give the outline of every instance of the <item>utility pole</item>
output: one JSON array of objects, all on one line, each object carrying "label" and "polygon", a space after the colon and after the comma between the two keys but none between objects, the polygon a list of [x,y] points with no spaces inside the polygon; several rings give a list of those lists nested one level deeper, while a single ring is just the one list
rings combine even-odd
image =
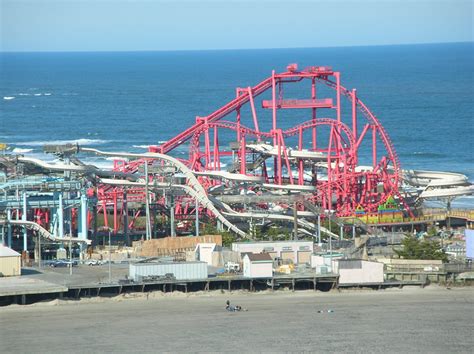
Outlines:
[{"label": "utility pole", "polygon": [[320,213],[318,213],[317,218],[318,227],[317,232],[318,241],[318,245],[320,248],[322,244],[321,241],[321,217]]},{"label": "utility pole", "polygon": [[175,226],[175,211],[174,206],[175,208],[174,200],[174,196],[171,192],[170,199],[170,229],[171,237],[176,237]]},{"label": "utility pole", "polygon": [[69,237],[69,261],[70,275],[72,275],[72,269],[73,265],[72,260],[72,234],[70,234]]},{"label": "utility pole", "polygon": [[145,187],[146,207],[146,239],[149,240],[151,239],[151,231],[150,216],[149,203],[148,182],[148,164],[147,160],[144,161],[145,181]]},{"label": "utility pole", "polygon": [[38,265],[40,269],[42,265],[41,264],[41,252],[42,254],[41,249],[41,235],[42,234],[38,233],[38,244],[39,252],[39,256]]},{"label": "utility pole", "polygon": [[297,220],[298,222],[297,215],[297,204],[295,201],[294,206],[294,236],[294,240],[297,240],[298,229]]},{"label": "utility pole", "polygon": [[109,237],[108,244],[109,242],[108,254],[109,258],[108,256],[108,268],[109,284],[111,283],[111,230],[109,227]]}]

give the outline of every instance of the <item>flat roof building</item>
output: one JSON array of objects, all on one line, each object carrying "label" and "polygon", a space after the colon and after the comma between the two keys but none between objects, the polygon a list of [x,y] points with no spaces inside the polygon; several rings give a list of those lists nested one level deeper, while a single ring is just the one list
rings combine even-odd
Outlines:
[{"label": "flat roof building", "polygon": [[232,244],[232,250],[238,252],[242,255],[244,253],[267,253],[274,259],[278,257],[284,260],[288,259],[296,264],[311,263],[311,255],[313,252],[313,241],[263,241],[261,242],[236,242]]}]

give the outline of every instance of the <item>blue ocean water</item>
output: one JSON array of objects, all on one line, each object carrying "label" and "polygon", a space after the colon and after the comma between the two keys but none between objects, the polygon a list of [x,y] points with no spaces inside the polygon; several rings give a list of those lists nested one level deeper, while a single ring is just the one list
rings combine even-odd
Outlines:
[{"label": "blue ocean water", "polygon": [[[473,134],[474,101],[473,97],[474,43],[449,44],[293,49],[160,52],[38,53],[0,53],[0,141],[8,143],[14,151],[29,154],[41,154],[42,144],[53,141],[72,141],[113,151],[145,151],[145,146],[167,140],[194,123],[196,116],[205,116],[235,97],[235,88],[252,86],[271,75],[271,70],[284,71],[288,63],[298,63],[300,68],[316,65],[327,65],[342,73],[342,84],[348,88],[357,88],[358,95],[378,117],[391,137],[401,161],[402,168],[442,170],[464,173],[474,180]],[[310,118],[285,116],[280,125],[289,126]],[[93,159],[98,164],[111,162]],[[302,113],[291,111],[295,116]]]}]

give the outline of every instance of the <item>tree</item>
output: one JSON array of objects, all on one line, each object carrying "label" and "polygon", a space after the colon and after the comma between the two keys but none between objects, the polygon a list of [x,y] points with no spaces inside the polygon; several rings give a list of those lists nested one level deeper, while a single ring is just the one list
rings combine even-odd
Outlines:
[{"label": "tree", "polygon": [[438,260],[445,262],[449,259],[446,254],[442,249],[439,242],[430,240],[418,240],[415,236],[411,235],[406,235],[402,242],[403,250],[395,250],[395,253],[400,257],[406,259]]},{"label": "tree", "polygon": [[232,244],[235,240],[235,238],[233,234],[227,231],[224,231],[221,233],[222,237],[222,245],[225,247],[231,247]]}]

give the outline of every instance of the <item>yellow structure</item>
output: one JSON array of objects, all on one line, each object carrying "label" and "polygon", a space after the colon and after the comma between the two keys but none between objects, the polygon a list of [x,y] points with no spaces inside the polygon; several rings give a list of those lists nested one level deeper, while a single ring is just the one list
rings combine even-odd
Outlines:
[{"label": "yellow structure", "polygon": [[21,255],[17,252],[10,248],[0,245],[0,277],[11,276],[17,276],[21,275]]}]

